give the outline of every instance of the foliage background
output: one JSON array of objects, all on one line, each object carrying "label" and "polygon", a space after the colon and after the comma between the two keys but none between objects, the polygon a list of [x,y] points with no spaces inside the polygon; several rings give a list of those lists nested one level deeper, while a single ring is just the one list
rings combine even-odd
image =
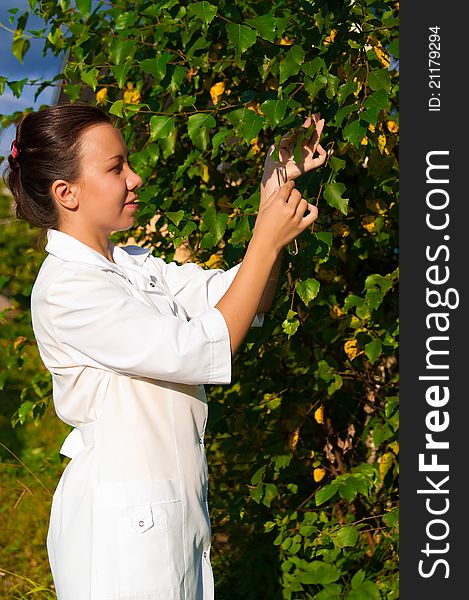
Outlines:
[{"label": "foliage background", "polygon": [[[155,254],[170,261],[182,256],[207,268],[229,268],[242,259],[255,221],[264,156],[270,144],[314,111],[327,120],[322,143],[330,155],[326,165],[297,181],[304,195],[318,204],[320,215],[313,228],[300,235],[298,255],[284,254],[276,300],[261,329],[251,330],[234,361],[232,385],[207,387],[210,405],[207,446],[211,476],[210,499],[213,533],[213,564],[219,600],[300,598],[371,600],[398,598],[398,404],[397,400],[398,276],[398,3],[375,0],[335,1],[331,0],[186,2],[154,0],[95,2],[88,0],[29,0],[29,12],[11,11],[12,51],[21,62],[28,51],[30,36],[44,38],[44,50],[64,57],[63,73],[37,86],[62,86],[61,102],[88,98],[113,114],[128,146],[132,166],[144,179],[135,229],[113,235],[113,241],[151,246]],[[5,595],[19,598],[31,590],[45,598],[54,597],[44,544],[50,498],[63,466],[56,452],[67,429],[52,415],[50,377],[40,363],[29,323],[29,292],[45,252],[34,245],[35,231],[13,219],[7,200],[2,201],[0,288],[12,307],[3,312],[0,364],[2,455],[2,578]],[[10,81],[0,75],[0,94],[7,86],[18,98],[27,80]],[[28,31],[27,23],[30,12],[42,15],[44,30]],[[23,114],[1,115],[2,128],[17,120]]]}]

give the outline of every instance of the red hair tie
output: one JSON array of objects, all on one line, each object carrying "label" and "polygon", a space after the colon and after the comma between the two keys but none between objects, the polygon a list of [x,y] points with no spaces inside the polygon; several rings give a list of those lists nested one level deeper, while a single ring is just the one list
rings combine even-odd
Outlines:
[{"label": "red hair tie", "polygon": [[12,157],[16,159],[19,153],[16,143],[16,139],[15,141],[14,139],[11,145],[11,153]]}]

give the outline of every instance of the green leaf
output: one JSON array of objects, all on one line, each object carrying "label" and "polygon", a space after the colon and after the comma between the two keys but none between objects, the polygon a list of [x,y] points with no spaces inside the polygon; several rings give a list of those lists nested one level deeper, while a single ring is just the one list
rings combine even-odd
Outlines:
[{"label": "green leaf", "polygon": [[336,581],[341,577],[341,572],[335,565],[320,561],[311,561],[304,565],[304,572],[299,575],[300,581],[305,584],[316,585],[320,584],[325,585]]},{"label": "green leaf", "polygon": [[336,95],[337,91],[340,80],[338,77],[330,73],[327,73],[326,77],[327,81],[326,91],[326,95],[331,101]]},{"label": "green leaf", "polygon": [[363,305],[365,301],[364,299],[358,296],[351,294],[345,298],[344,305],[344,312],[348,312],[351,308]]},{"label": "green leaf", "polygon": [[357,492],[357,488],[354,479],[348,477],[345,478],[339,478],[334,481],[334,485],[338,487],[339,494],[342,498],[349,501],[353,501],[356,496]]},{"label": "green leaf", "polygon": [[304,61],[305,51],[301,46],[294,46],[284,55],[284,59],[280,63],[280,72],[279,83],[281,84],[291,76],[299,73],[301,66]]},{"label": "green leaf", "polygon": [[177,226],[178,226],[184,216],[184,210],[180,210],[176,212],[165,211],[165,215]]},{"label": "green leaf", "polygon": [[19,62],[23,64],[24,60],[23,60],[26,53],[30,47],[30,43],[28,39],[25,39],[20,37],[13,40],[11,48],[12,53],[16,57]]},{"label": "green leaf", "polygon": [[254,18],[248,19],[246,21],[247,24],[256,30],[259,36],[273,43],[277,36],[276,31],[277,25],[276,20],[271,12],[267,13],[267,14],[258,16]]},{"label": "green leaf", "polygon": [[336,182],[326,184],[324,191],[324,197],[329,205],[340,210],[344,214],[346,215],[348,210],[348,206],[349,198],[343,198],[342,195],[345,192],[346,188],[344,184]]},{"label": "green leaf", "polygon": [[374,92],[365,100],[364,105],[367,108],[376,108],[379,110],[385,109],[388,105],[389,99],[388,95],[385,90],[381,89],[375,92]]},{"label": "green leaf", "polygon": [[393,40],[393,41],[387,48],[387,50],[391,55],[397,59],[399,59],[399,38],[397,38]]},{"label": "green leaf", "polygon": [[344,119],[350,114],[358,110],[358,104],[354,103],[344,106],[338,110],[335,116],[334,123],[335,127],[340,127]]},{"label": "green leaf", "polygon": [[276,127],[284,118],[287,108],[288,104],[288,100],[267,100],[262,103],[260,107],[262,111],[266,116],[272,128]]},{"label": "green leaf", "polygon": [[344,600],[381,600],[381,595],[375,583],[371,581],[367,580],[355,589],[351,590]]},{"label": "green leaf", "polygon": [[361,141],[366,134],[366,127],[362,125],[360,119],[356,119],[351,122],[347,124],[343,131],[343,138],[349,141],[357,148],[360,146]]},{"label": "green leaf", "polygon": [[334,545],[339,548],[344,548],[348,546],[354,546],[358,539],[358,531],[352,526],[344,526],[339,529],[340,530],[331,536],[333,541]]},{"label": "green leaf", "polygon": [[318,506],[330,499],[335,495],[337,491],[337,487],[331,484],[327,484],[316,492],[315,496],[316,506]]},{"label": "green leaf", "polygon": [[25,78],[24,79],[16,81],[8,81],[7,84],[15,96],[15,97],[19,98],[20,97],[25,84],[26,84],[28,80],[29,79]]},{"label": "green leaf", "polygon": [[262,500],[262,502],[265,506],[270,507],[271,503],[274,498],[278,496],[278,491],[276,486],[277,485],[270,483],[264,485],[264,496]]},{"label": "green leaf", "polygon": [[301,69],[308,77],[314,78],[317,73],[322,69],[326,69],[326,65],[324,61],[321,57],[316,57],[316,58],[301,65]]},{"label": "green leaf", "polygon": [[217,157],[219,147],[226,139],[228,136],[232,135],[232,131],[227,128],[222,128],[213,136],[212,141],[212,151],[211,158]]},{"label": "green leaf", "polygon": [[365,573],[361,568],[357,573],[356,572],[352,578],[351,583],[351,585],[352,589],[356,589],[360,586],[363,581],[365,577]]},{"label": "green leaf", "polygon": [[370,274],[365,280],[365,290],[381,290],[386,292],[392,288],[392,282],[385,277],[379,274]]},{"label": "green leaf", "polygon": [[76,0],[76,5],[79,12],[83,15],[87,15],[89,14],[91,10],[92,0]]},{"label": "green leaf", "polygon": [[391,86],[391,82],[388,70],[384,68],[376,71],[370,72],[368,78],[368,84],[371,89],[376,90],[384,90],[389,92]]},{"label": "green leaf", "polygon": [[265,472],[266,468],[266,464],[256,470],[254,474],[252,475],[251,480],[251,484],[253,485],[257,485],[263,481],[263,476]]},{"label": "green leaf", "polygon": [[126,39],[119,37],[115,37],[110,47],[109,54],[110,61],[115,65],[119,65],[123,62],[131,60],[135,54],[136,46],[135,41]]},{"label": "green leaf", "polygon": [[131,66],[131,62],[127,62],[117,65],[113,65],[110,70],[115,77],[118,84],[119,88],[123,88],[126,82],[128,73],[129,73]]},{"label": "green leaf", "polygon": [[94,67],[86,71],[81,71],[80,77],[83,82],[91,87],[93,91],[96,91],[97,80],[99,73],[98,68]]},{"label": "green leaf", "polygon": [[340,86],[337,91],[337,97],[338,105],[341,106],[345,100],[349,97],[349,95],[356,91],[356,82],[347,82]]},{"label": "green leaf", "polygon": [[199,18],[207,25],[211,23],[217,13],[217,7],[213,5],[206,1],[191,3],[187,8],[188,13],[194,15]]},{"label": "green leaf", "polygon": [[326,75],[317,74],[313,80],[305,75],[304,82],[305,89],[309,95],[310,99],[313,100],[317,96],[318,92],[326,86],[328,81]]},{"label": "green leaf", "polygon": [[119,117],[123,117],[123,111],[124,101],[122,100],[116,100],[112,105],[109,110],[110,113]]},{"label": "green leaf", "polygon": [[319,291],[320,287],[320,282],[313,278],[309,278],[309,279],[297,281],[295,285],[296,291],[306,306],[316,297]]},{"label": "green leaf", "polygon": [[226,117],[234,126],[237,133],[243,137],[245,141],[249,144],[251,140],[255,138],[264,125],[264,119],[262,118],[253,111],[246,108],[241,108],[227,114]]},{"label": "green leaf", "polygon": [[236,52],[239,56],[255,43],[257,38],[256,31],[245,25],[230,23],[226,23],[226,29],[229,41],[236,48]]},{"label": "green leaf", "polygon": [[298,329],[299,325],[299,320],[294,316],[298,313],[292,310],[289,310],[286,319],[282,323],[282,330],[287,334],[288,338],[295,334]]},{"label": "green leaf", "polygon": [[379,338],[375,338],[375,339],[365,345],[365,353],[370,362],[374,364],[381,353],[382,347],[381,341]]},{"label": "green leaf", "polygon": [[346,165],[346,161],[338,158],[334,156],[330,156],[329,161],[329,165],[334,172],[337,172],[343,169]]},{"label": "green leaf", "polygon": [[263,495],[264,489],[264,484],[260,483],[262,484],[257,485],[256,488],[251,488],[250,487],[249,492],[251,496],[256,503],[260,504]]},{"label": "green leaf", "polygon": [[397,507],[393,507],[390,512],[386,513],[382,518],[383,521],[388,527],[393,528],[398,526],[399,522],[399,508]]},{"label": "green leaf", "polygon": [[171,58],[171,54],[169,52],[165,52],[159,57],[151,59],[145,59],[140,62],[139,66],[141,70],[145,73],[151,74],[155,79],[158,84],[166,75],[166,68],[167,64]]},{"label": "green leaf", "polygon": [[314,600],[341,600],[342,596],[342,587],[338,584],[332,583],[327,585],[314,596]]},{"label": "green leaf", "polygon": [[199,149],[206,150],[210,139],[209,132],[210,129],[216,127],[216,121],[212,115],[205,113],[198,113],[189,117],[188,122],[188,130],[189,136],[194,145]]},{"label": "green leaf", "polygon": [[153,115],[150,120],[150,139],[154,140],[168,137],[175,125],[175,118],[171,116],[161,115]]},{"label": "green leaf", "polygon": [[158,142],[163,152],[163,156],[166,160],[170,155],[174,154],[175,150],[177,135],[177,130],[175,127],[170,130],[169,134],[165,137],[159,137]]},{"label": "green leaf", "polygon": [[229,216],[225,213],[217,213],[216,208],[212,202],[207,208],[203,216],[203,228],[208,230],[211,235],[210,245],[209,248],[212,248],[216,246],[222,238],[225,232],[227,223]]}]

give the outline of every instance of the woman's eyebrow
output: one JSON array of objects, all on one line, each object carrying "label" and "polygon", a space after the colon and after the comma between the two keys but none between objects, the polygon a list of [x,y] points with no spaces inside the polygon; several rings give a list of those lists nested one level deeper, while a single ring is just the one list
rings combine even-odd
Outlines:
[{"label": "woman's eyebrow", "polygon": [[109,160],[107,161],[112,160],[116,158],[119,158],[123,160],[127,157],[127,153],[125,157],[121,154],[117,154],[119,155],[116,155],[106,160]]}]

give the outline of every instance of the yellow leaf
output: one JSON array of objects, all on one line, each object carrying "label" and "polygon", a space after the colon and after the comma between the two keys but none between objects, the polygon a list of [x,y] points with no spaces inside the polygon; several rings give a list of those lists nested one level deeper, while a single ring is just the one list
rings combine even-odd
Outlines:
[{"label": "yellow leaf", "polygon": [[390,133],[397,133],[399,130],[399,125],[393,120],[388,120],[386,123],[388,129]]},{"label": "yellow leaf", "polygon": [[372,133],[375,132],[375,127],[374,125],[370,123],[368,127],[368,128]]},{"label": "yellow leaf", "polygon": [[313,471],[313,477],[315,482],[320,482],[324,477],[326,473],[326,472],[325,468],[315,468]]},{"label": "yellow leaf", "polygon": [[361,223],[364,228],[370,233],[375,230],[376,226],[376,219],[375,217],[371,215],[367,215],[362,219]]},{"label": "yellow leaf", "polygon": [[391,443],[390,442],[389,446],[396,456],[399,454],[399,442],[397,441],[395,441]]},{"label": "yellow leaf", "polygon": [[220,268],[224,268],[224,260],[222,255],[221,254],[213,253],[205,263],[209,268],[213,269]]},{"label": "yellow leaf", "polygon": [[221,81],[216,83],[210,88],[210,94],[212,101],[214,105],[218,104],[225,90],[225,82]]},{"label": "yellow leaf", "polygon": [[132,82],[128,82],[126,91],[124,91],[124,103],[129,104],[137,104],[139,103],[141,99],[141,95],[139,90],[138,89],[134,89],[133,84]]},{"label": "yellow leaf", "polygon": [[96,100],[97,104],[104,104],[107,96],[108,91],[107,88],[101,88],[96,94]]},{"label": "yellow leaf", "polygon": [[383,215],[386,214],[387,210],[386,206],[382,200],[378,199],[367,199],[366,201],[366,205],[369,209],[370,210],[379,215]]},{"label": "yellow leaf", "polygon": [[286,37],[282,37],[279,42],[281,46],[282,45],[292,45],[294,42],[295,41],[290,38]]},{"label": "yellow leaf", "polygon": [[379,464],[379,472],[382,481],[390,469],[393,463],[394,459],[394,454],[391,452],[387,452],[380,457]]},{"label": "yellow leaf", "polygon": [[322,404],[314,413],[314,417],[317,423],[322,424],[324,424],[324,407]]},{"label": "yellow leaf", "polygon": [[361,145],[366,145],[368,144],[368,140],[367,136],[364,136],[361,141]]},{"label": "yellow leaf", "polygon": [[24,336],[20,336],[16,338],[13,344],[13,350],[15,350],[16,351],[19,346],[24,342],[27,341],[28,338]]},{"label": "yellow leaf", "polygon": [[386,137],[384,134],[380,134],[378,137],[378,148],[381,154],[383,154],[383,152],[386,146]]},{"label": "yellow leaf", "polygon": [[354,96],[357,97],[362,87],[362,82],[360,81],[358,81],[357,77],[354,77],[353,82],[358,82],[357,85],[357,90],[353,92]]},{"label": "yellow leaf", "polygon": [[201,179],[206,183],[209,181],[209,172],[208,165],[204,164],[203,164],[202,169]]},{"label": "yellow leaf", "polygon": [[335,36],[336,38],[337,31],[336,29],[332,29],[329,35],[325,37],[324,42],[323,40],[323,45],[327,45],[334,42]]},{"label": "yellow leaf", "polygon": [[330,313],[332,317],[332,318],[336,319],[343,315],[344,313],[343,311],[338,305],[334,304],[331,308]]},{"label": "yellow leaf", "polygon": [[297,427],[292,434],[290,438],[289,445],[291,451],[294,452],[296,449],[299,439],[299,432],[300,428],[298,427]]},{"label": "yellow leaf", "polygon": [[310,452],[310,458],[314,458],[315,454],[315,452],[316,451],[312,450]]},{"label": "yellow leaf", "polygon": [[353,360],[355,358],[359,355],[363,353],[363,351],[359,351],[358,348],[357,341],[354,339],[350,339],[352,340],[347,340],[344,345],[344,350],[349,360]]},{"label": "yellow leaf", "polygon": [[345,224],[341,222],[337,223],[332,224],[333,235],[336,237],[340,236],[341,237],[346,237],[350,234],[350,230],[348,226]]},{"label": "yellow leaf", "polygon": [[385,68],[388,69],[390,65],[390,57],[386,50],[382,47],[381,43],[379,43],[379,45],[373,47],[373,49],[378,59]]},{"label": "yellow leaf", "polygon": [[253,154],[258,154],[260,151],[261,153],[261,148],[258,143],[258,137],[254,137],[250,142],[252,149]]},{"label": "yellow leaf", "polygon": [[255,101],[250,102],[247,106],[248,109],[253,111],[257,114],[261,116],[266,116],[260,108],[259,102],[257,100],[253,100]]}]

